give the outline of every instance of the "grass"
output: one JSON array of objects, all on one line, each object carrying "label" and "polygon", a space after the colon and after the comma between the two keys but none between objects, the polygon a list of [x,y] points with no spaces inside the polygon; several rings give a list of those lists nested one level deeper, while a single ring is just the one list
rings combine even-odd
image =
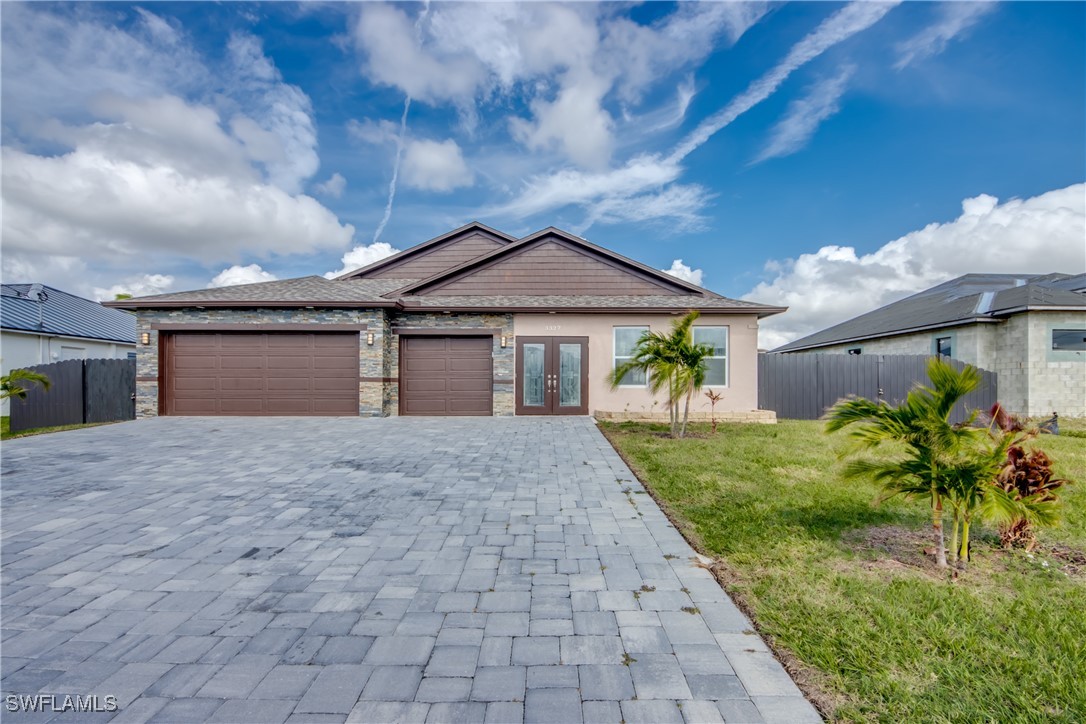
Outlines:
[{"label": "grass", "polygon": [[5,440],[36,435],[92,427],[109,423],[100,423],[78,424],[37,428],[30,429],[13,433],[10,430],[10,416],[0,416],[0,440]]},{"label": "grass", "polygon": [[1086,557],[1076,566],[1065,559],[1086,552],[1086,441],[1077,436],[1043,437],[1039,444],[1056,460],[1058,476],[1079,481],[1065,489],[1063,526],[1042,532],[1040,548],[1032,555],[1000,550],[993,530],[978,530],[972,567],[955,578],[937,570],[922,549],[930,544],[930,517],[924,502],[895,500],[876,505],[879,488],[867,482],[843,482],[838,475],[843,438],[823,434],[821,422],[784,421],[776,425],[723,425],[714,437],[705,426],[694,426],[695,439],[666,439],[664,425],[601,423],[601,428],[695,547],[721,561],[722,578],[826,717],[844,721],[1086,721]]}]

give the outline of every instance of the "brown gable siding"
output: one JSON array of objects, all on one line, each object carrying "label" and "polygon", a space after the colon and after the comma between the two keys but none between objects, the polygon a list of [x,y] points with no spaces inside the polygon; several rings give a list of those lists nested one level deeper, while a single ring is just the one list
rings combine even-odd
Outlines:
[{"label": "brown gable siding", "polygon": [[503,245],[499,241],[481,234],[473,234],[463,238],[443,244],[432,249],[391,264],[367,274],[365,278],[383,278],[420,279],[429,277],[490,252]]},{"label": "brown gable siding", "polygon": [[604,260],[572,248],[566,244],[548,239],[465,275],[420,291],[421,295],[435,296],[482,295],[645,295],[677,294],[676,290],[611,264]]}]

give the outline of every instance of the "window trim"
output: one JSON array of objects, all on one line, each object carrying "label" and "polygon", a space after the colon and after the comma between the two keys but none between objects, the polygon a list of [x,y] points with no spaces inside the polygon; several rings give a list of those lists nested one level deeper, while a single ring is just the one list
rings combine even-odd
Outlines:
[{"label": "window trim", "polygon": [[[636,329],[643,333],[651,330],[651,325],[614,325],[612,328],[612,371],[617,369],[619,357],[617,354],[617,331],[620,329]],[[633,383],[622,383],[618,384],[617,388],[638,389],[644,389],[648,387],[648,374],[643,382]],[[626,360],[633,358],[628,356],[622,356],[621,359]]]},{"label": "window trim", "polygon": [[705,359],[724,359],[724,380],[723,384],[704,384],[702,388],[717,389],[730,388],[730,325],[694,325],[693,329],[720,329],[724,330],[725,340],[725,352],[723,356],[710,356]]}]

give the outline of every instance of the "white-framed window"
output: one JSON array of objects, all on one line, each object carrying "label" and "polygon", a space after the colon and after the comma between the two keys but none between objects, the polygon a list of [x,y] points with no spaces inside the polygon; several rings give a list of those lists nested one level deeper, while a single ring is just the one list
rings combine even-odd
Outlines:
[{"label": "white-framed window", "polygon": [[[633,357],[638,341],[644,333],[649,330],[649,326],[615,326],[613,330],[613,369],[628,361]],[[619,382],[620,387],[644,387],[647,382],[645,371],[636,370],[627,373]]]},{"label": "white-framed window", "polygon": [[728,383],[727,349],[728,345],[728,326],[694,326],[692,330],[694,343],[710,345],[713,349],[713,355],[706,359],[706,375],[704,385],[708,387],[726,387]]}]

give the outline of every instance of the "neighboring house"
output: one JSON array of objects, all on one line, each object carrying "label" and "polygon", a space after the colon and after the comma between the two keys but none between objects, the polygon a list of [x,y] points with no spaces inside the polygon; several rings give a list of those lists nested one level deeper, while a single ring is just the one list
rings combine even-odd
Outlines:
[{"label": "neighboring house", "polygon": [[[1,284],[0,289],[0,374],[6,374],[12,370],[69,359],[136,357],[136,320],[133,314],[104,307],[100,304],[42,284]],[[3,403],[3,414],[7,414],[8,404],[6,399]]]},{"label": "neighboring house", "polygon": [[968,274],[777,348],[774,353],[943,354],[997,373],[1000,401],[1012,412],[1033,416],[1048,416],[1054,411],[1067,416],[1086,416],[1086,274],[1071,275],[1055,273],[1046,275]]},{"label": "neighboring house", "polygon": [[[757,320],[785,309],[729,299],[552,228],[518,239],[475,222],[333,280],[316,276],[131,299],[107,304],[138,312],[137,415],[470,415],[603,414],[666,417],[664,398],[651,396],[644,378],[629,377],[613,392],[605,381],[609,370],[631,352],[639,336],[647,329],[662,330],[689,309],[701,310],[694,337],[715,347],[717,354],[709,363],[707,385],[724,394],[716,410],[731,419],[773,420],[773,412],[757,411]],[[708,412],[708,400],[698,397],[695,412]]]}]

